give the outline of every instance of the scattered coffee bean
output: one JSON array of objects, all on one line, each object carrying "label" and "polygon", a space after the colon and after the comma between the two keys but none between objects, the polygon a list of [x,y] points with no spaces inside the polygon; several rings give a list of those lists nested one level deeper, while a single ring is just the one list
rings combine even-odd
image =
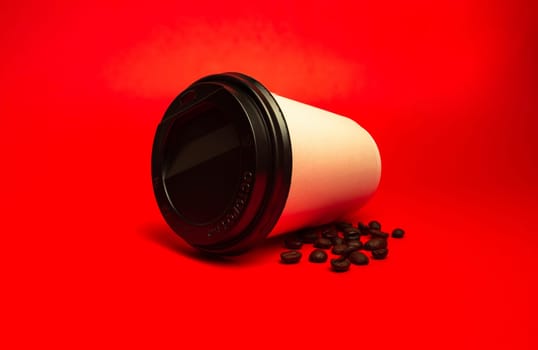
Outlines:
[{"label": "scattered coffee bean", "polygon": [[370,229],[370,235],[373,237],[375,237],[387,239],[389,236],[389,234],[375,229]]},{"label": "scattered coffee bean", "polygon": [[343,229],[342,232],[345,234],[359,234],[360,232],[361,231],[357,228],[351,226]]},{"label": "scattered coffee bean", "polygon": [[331,259],[331,266],[333,271],[338,272],[344,272],[348,271],[350,266],[350,261],[346,258],[343,257],[335,259]]},{"label": "scattered coffee bean", "polygon": [[357,265],[367,265],[369,262],[369,258],[363,253],[359,251],[353,251],[348,257],[349,261],[354,264]]},{"label": "scattered coffee bean", "polygon": [[368,225],[369,229],[381,230],[381,225],[378,221],[374,220],[372,221],[370,221]]},{"label": "scattered coffee bean", "polygon": [[405,231],[404,230],[400,228],[397,228],[392,231],[392,237],[395,238],[403,238],[405,233]]},{"label": "scattered coffee bean", "polygon": [[323,238],[332,239],[338,237],[338,233],[334,227],[330,227],[322,230],[321,235]]},{"label": "scattered coffee bean", "polygon": [[294,237],[293,238],[289,238],[284,241],[284,244],[286,248],[291,249],[301,249],[302,245],[303,245],[302,241]]},{"label": "scattered coffee bean", "polygon": [[350,241],[354,241],[359,240],[360,236],[358,233],[353,233],[351,234],[344,234],[344,238],[346,242]]},{"label": "scattered coffee bean", "polygon": [[354,226],[350,223],[346,222],[336,222],[335,225],[338,230],[343,231],[345,228],[352,227]]},{"label": "scattered coffee bean", "polygon": [[355,245],[346,245],[346,249],[345,247],[343,254],[341,255],[346,257],[350,255],[351,253],[360,249],[359,246]]},{"label": "scattered coffee bean", "polygon": [[316,249],[312,251],[309,256],[309,261],[311,262],[318,263],[322,263],[326,261],[328,257],[327,253],[324,250],[320,249]]},{"label": "scattered coffee bean", "polygon": [[388,253],[388,249],[384,248],[379,249],[373,250],[372,251],[372,257],[375,259],[385,259]]},{"label": "scattered coffee bean", "polygon": [[297,235],[300,240],[304,243],[314,243],[314,242],[318,237],[318,231],[314,229],[310,228],[298,232]]},{"label": "scattered coffee bean", "polygon": [[348,246],[343,244],[339,244],[332,247],[331,253],[335,255],[342,255],[344,254],[347,247]]},{"label": "scattered coffee bean", "polygon": [[370,234],[370,231],[367,227],[363,229],[359,229],[359,235],[362,236],[366,236]]},{"label": "scattered coffee bean", "polygon": [[280,254],[281,260],[281,262],[285,264],[294,264],[299,262],[302,256],[302,254],[298,251],[285,251],[287,252],[283,252]]},{"label": "scattered coffee bean", "polygon": [[327,249],[331,247],[332,245],[332,241],[326,238],[318,238],[314,243],[314,247],[319,248]]},{"label": "scattered coffee bean", "polygon": [[363,246],[362,242],[358,240],[352,240],[354,241],[349,241],[345,244],[349,247],[353,247],[351,246],[358,248],[355,250],[358,250],[362,248]]},{"label": "scattered coffee bean", "polygon": [[331,241],[334,246],[338,245],[342,245],[344,244],[344,240],[343,239],[339,237],[336,237],[331,240]]},{"label": "scattered coffee bean", "polygon": [[356,228],[352,227],[351,227],[344,229],[343,232],[344,237],[351,235],[359,236],[360,234],[360,230]]},{"label": "scattered coffee bean", "polygon": [[358,222],[357,227],[361,232],[361,233],[364,232],[368,232],[368,226],[361,222]]},{"label": "scattered coffee bean", "polygon": [[386,248],[387,246],[387,240],[382,238],[371,238],[365,243],[364,248],[364,249],[372,251],[374,250]]},{"label": "scattered coffee bean", "polygon": [[[331,251],[336,257],[330,261],[331,269],[336,272],[344,272],[349,270],[351,263],[357,265],[365,265],[369,264],[370,258],[364,252],[358,251],[362,249],[371,251],[371,258],[377,260],[384,259],[388,256],[387,239],[391,236],[394,238],[403,238],[405,234],[404,230],[400,228],[393,229],[392,234],[381,231],[381,225],[377,220],[372,220],[366,225],[362,222],[358,222],[356,227],[347,222],[338,222],[318,227],[314,227],[306,228],[296,232],[294,236],[286,238],[284,242],[285,247],[291,250],[280,253],[281,263],[286,264],[294,264],[299,262],[302,257],[302,253],[296,250],[303,248],[303,243],[313,243],[316,249],[312,250],[308,258],[310,262],[317,263],[322,263],[328,261],[328,254],[326,250],[332,247]],[[364,244],[361,242],[360,237],[368,235],[371,236]]]}]

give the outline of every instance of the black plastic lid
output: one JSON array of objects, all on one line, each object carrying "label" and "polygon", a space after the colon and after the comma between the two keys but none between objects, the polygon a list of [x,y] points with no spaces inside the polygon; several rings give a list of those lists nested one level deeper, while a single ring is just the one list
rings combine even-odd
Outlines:
[{"label": "black plastic lid", "polygon": [[162,215],[173,230],[190,244],[204,251],[222,254],[237,254],[243,252],[268,235],[278,220],[285,206],[291,181],[292,163],[291,143],[285,119],[277,103],[269,91],[257,81],[241,73],[224,73],[205,77],[193,83],[171,103],[156,131],[152,154],[152,175],[154,192]]}]

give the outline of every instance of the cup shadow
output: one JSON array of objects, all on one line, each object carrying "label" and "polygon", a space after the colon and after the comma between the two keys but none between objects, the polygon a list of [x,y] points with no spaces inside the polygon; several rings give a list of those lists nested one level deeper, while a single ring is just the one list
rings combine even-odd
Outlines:
[{"label": "cup shadow", "polygon": [[191,246],[174,233],[165,223],[160,224],[154,222],[142,225],[138,231],[142,237],[165,248],[183,256],[206,263],[224,266],[238,266],[257,265],[264,261],[273,260],[276,262],[279,260],[279,252],[283,246],[283,241],[286,235],[281,235],[267,238],[252,249],[238,256],[224,256],[203,252]]}]

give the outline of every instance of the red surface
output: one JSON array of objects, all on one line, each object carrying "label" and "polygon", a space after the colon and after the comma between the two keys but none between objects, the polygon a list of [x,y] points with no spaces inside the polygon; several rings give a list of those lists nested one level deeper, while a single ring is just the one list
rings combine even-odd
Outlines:
[{"label": "red surface", "polygon": [[[533,1],[411,1],[329,2],[323,5],[308,2],[236,3],[178,2],[141,4],[121,2],[86,5],[57,2],[14,2],[0,5],[2,55],[0,68],[1,86],[2,213],[0,244],[1,301],[0,348],[101,346],[199,348],[287,348],[286,342],[305,348],[333,348],[338,341],[357,348],[537,349],[537,233],[538,85],[538,6]],[[233,70],[253,75],[277,93],[354,118],[375,136],[382,154],[383,176],[379,192],[356,218],[381,220],[387,227],[403,226],[408,232],[405,240],[391,242],[390,258],[340,274],[330,273],[326,264],[279,265],[280,241],[272,240],[258,250],[236,260],[202,259],[167,228],[154,203],[150,180],[150,153],[154,130],[170,100],[195,79],[206,74]]]}]

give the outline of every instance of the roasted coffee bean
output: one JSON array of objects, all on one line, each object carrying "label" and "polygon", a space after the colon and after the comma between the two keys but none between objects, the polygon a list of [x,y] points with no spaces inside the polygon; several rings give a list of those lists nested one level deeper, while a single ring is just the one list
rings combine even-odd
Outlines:
[{"label": "roasted coffee bean", "polygon": [[388,249],[384,248],[379,249],[373,250],[372,251],[372,257],[375,259],[385,259],[388,253]]},{"label": "roasted coffee bean", "polygon": [[309,256],[309,261],[311,262],[318,263],[322,263],[326,261],[328,257],[327,253],[324,250],[320,249],[316,249],[312,251]]},{"label": "roasted coffee bean", "polygon": [[362,236],[366,236],[370,234],[370,230],[366,227],[367,228],[359,229],[359,235]]},{"label": "roasted coffee bean", "polygon": [[303,245],[302,241],[294,237],[293,238],[289,238],[284,241],[284,246],[289,249],[301,249],[302,245]]},{"label": "roasted coffee bean", "polygon": [[342,232],[343,232],[345,236],[345,234],[359,234],[360,232],[361,231],[357,228],[351,226],[343,229]]},{"label": "roasted coffee bean", "polygon": [[354,226],[350,223],[346,222],[336,222],[335,225],[337,229],[341,231],[348,227],[352,227]]},{"label": "roasted coffee bean", "polygon": [[389,234],[378,230],[373,229],[369,229],[371,230],[369,231],[371,236],[374,237],[382,238],[387,239],[389,236]]},{"label": "roasted coffee bean", "polygon": [[349,241],[345,244],[349,247],[353,247],[352,246],[357,248],[357,250],[361,249],[363,246],[362,242],[358,240],[352,240],[354,241]]},{"label": "roasted coffee bean", "polygon": [[339,237],[334,237],[336,238],[331,239],[331,241],[333,245],[333,246],[338,245],[342,245],[344,244],[344,240],[343,239]]},{"label": "roasted coffee bean", "polygon": [[332,247],[331,253],[337,255],[342,255],[344,254],[347,247],[348,246],[343,244],[339,244]]},{"label": "roasted coffee bean", "polygon": [[374,221],[370,221],[368,225],[369,229],[381,230],[381,225],[378,221],[372,220]]},{"label": "roasted coffee bean", "polygon": [[351,253],[360,249],[361,248],[357,245],[346,245],[346,249],[345,247],[343,254],[341,254],[341,255],[346,257],[350,255]]},{"label": "roasted coffee bean", "polygon": [[372,251],[374,250],[386,248],[387,246],[387,240],[382,238],[371,238],[365,243],[364,248],[364,249]]},{"label": "roasted coffee bean", "polygon": [[338,233],[334,227],[330,227],[328,228],[324,228],[321,233],[321,235],[323,238],[332,239],[338,237]]},{"label": "roasted coffee bean", "polygon": [[361,222],[358,222],[357,227],[361,232],[362,234],[364,231],[366,235],[367,233],[369,228],[368,227],[368,226]]},{"label": "roasted coffee bean", "polygon": [[344,272],[348,271],[350,266],[350,261],[346,258],[343,257],[335,259],[331,259],[331,266],[333,271],[338,272]]},{"label": "roasted coffee bean", "polygon": [[349,241],[354,241],[359,240],[360,236],[358,233],[353,233],[351,234],[344,234],[344,239],[347,243]]},{"label": "roasted coffee bean", "polygon": [[400,228],[397,228],[392,231],[392,237],[395,238],[403,238],[405,234],[405,232],[404,230]]},{"label": "roasted coffee bean", "polygon": [[332,245],[332,241],[326,238],[318,238],[314,243],[314,247],[318,248],[327,249],[331,247]]},{"label": "roasted coffee bean", "polygon": [[347,230],[343,232],[344,239],[351,239],[349,240],[359,239],[360,235],[360,231],[357,229],[353,228],[352,230]]},{"label": "roasted coffee bean", "polygon": [[311,229],[307,229],[297,232],[297,237],[304,243],[312,243],[318,238],[319,234],[317,230],[310,228]]},{"label": "roasted coffee bean", "polygon": [[367,265],[369,262],[369,258],[363,253],[359,251],[353,251],[348,257],[349,261],[354,264],[357,265]]},{"label": "roasted coffee bean", "polygon": [[291,251],[287,251],[283,252],[280,254],[281,260],[282,263],[287,264],[294,264],[299,262],[302,256],[302,255],[299,251],[295,251],[293,250]]}]

